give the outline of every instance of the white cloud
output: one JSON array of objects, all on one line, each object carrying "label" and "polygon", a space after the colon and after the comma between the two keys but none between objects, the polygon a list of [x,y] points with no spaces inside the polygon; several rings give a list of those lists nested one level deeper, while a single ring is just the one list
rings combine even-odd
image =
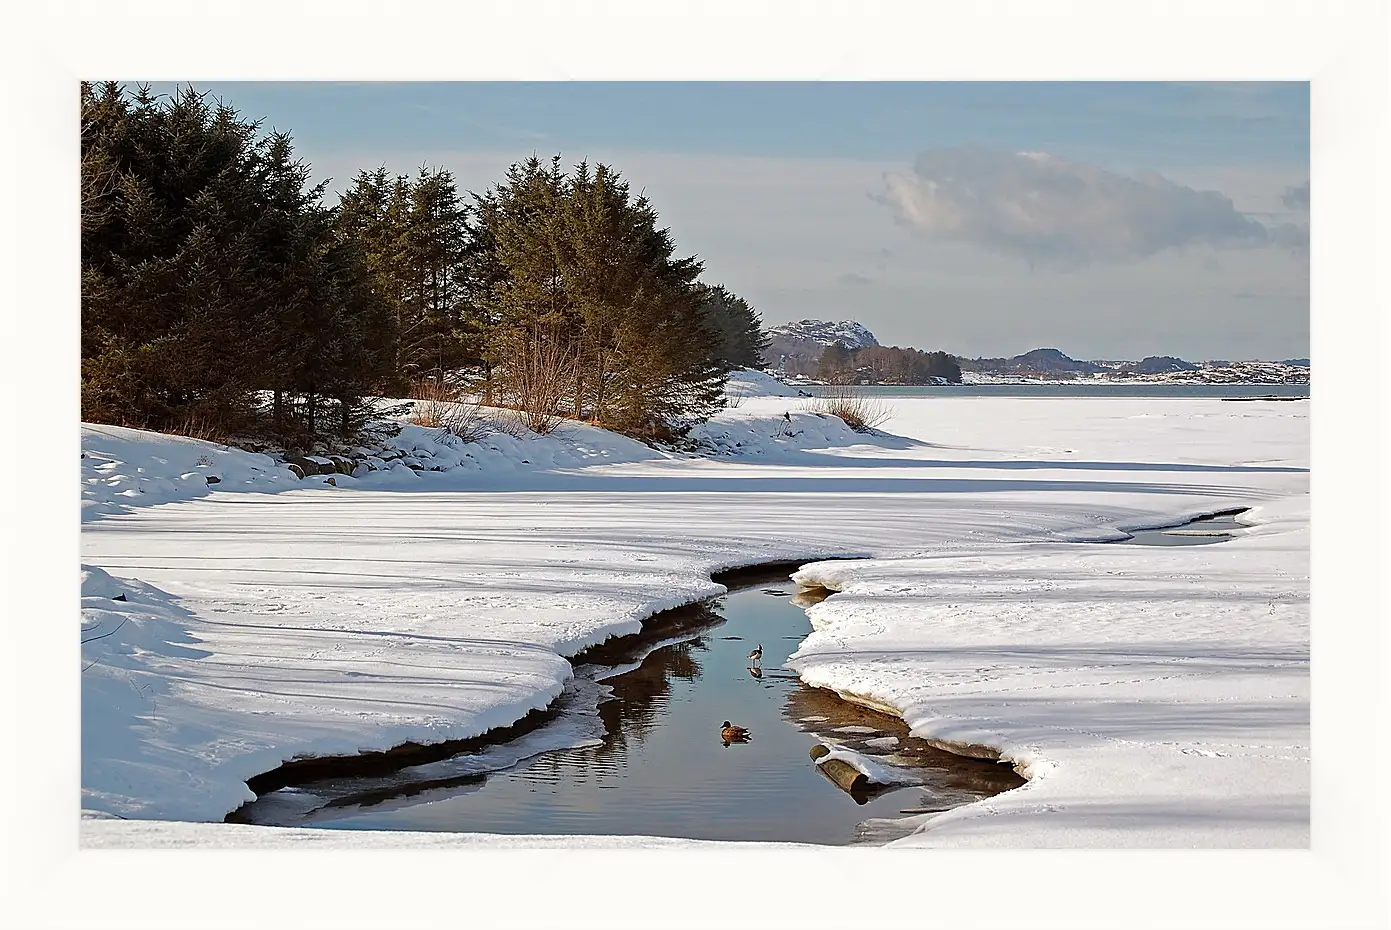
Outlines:
[{"label": "white cloud", "polygon": [[954,148],[926,151],[917,158],[912,175],[890,173],[885,176],[885,191],[876,198],[893,208],[900,219],[918,233],[934,239],[963,242],[1039,264],[1066,267],[1141,259],[1165,250],[1201,245],[1223,248],[1270,244],[1271,232],[1263,224],[1237,210],[1230,199],[1217,191],[1201,191],[1175,183],[1154,172],[1141,172],[1132,177],[1040,152],[1005,153],[973,148]]}]

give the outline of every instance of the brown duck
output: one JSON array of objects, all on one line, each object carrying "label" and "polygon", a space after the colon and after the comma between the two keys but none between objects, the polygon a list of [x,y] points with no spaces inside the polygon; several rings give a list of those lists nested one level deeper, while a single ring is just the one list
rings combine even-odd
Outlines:
[{"label": "brown duck", "polygon": [[734,742],[747,742],[751,732],[746,728],[733,725],[727,720],[722,723],[721,735],[722,741],[728,744]]}]

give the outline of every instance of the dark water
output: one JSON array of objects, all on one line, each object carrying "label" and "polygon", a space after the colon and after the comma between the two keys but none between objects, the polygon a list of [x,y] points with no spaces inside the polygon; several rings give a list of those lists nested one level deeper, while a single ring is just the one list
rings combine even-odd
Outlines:
[{"label": "dark water", "polygon": [[[1164,384],[1148,383],[1126,384],[991,384],[923,386],[868,385],[852,388],[854,392],[882,398],[941,397],[1108,397],[1133,398],[1260,398],[1270,396],[1292,398],[1308,398],[1310,393],[1310,384],[1239,385],[1235,384]],[[827,390],[827,386],[811,385],[797,385],[816,396]]]},{"label": "dark water", "polygon": [[1244,510],[1207,517],[1200,517],[1179,526],[1159,529],[1132,531],[1130,538],[1118,542],[1125,544],[1164,546],[1203,545],[1218,543],[1233,538],[1235,532],[1247,526],[1236,519]]},{"label": "dark water", "polygon": [[[506,771],[481,774],[468,769],[508,762],[505,754],[526,755],[527,747],[496,746],[490,759],[457,758],[377,778],[325,781],[274,792],[243,809],[239,819],[257,823],[342,828],[542,834],[615,834],[830,844],[885,841],[909,832],[901,811],[949,808],[1017,786],[1023,781],[1006,765],[954,756],[909,737],[901,720],[851,705],[829,692],[804,686],[782,663],[811,629],[803,607],[809,601],[789,582],[740,590],[687,614],[671,637],[685,639],[656,649],[635,665],[604,670],[602,663],[619,658],[597,650],[589,656],[601,665],[579,666],[568,713],[517,743],[576,742],[589,735],[592,745],[542,752]],[[822,738],[901,766],[918,784],[852,797],[822,775],[807,753]],[[726,718],[753,731],[749,743],[724,746],[718,731]],[[746,654],[760,643],[764,647],[761,674],[751,671]],[[611,691],[611,698],[593,707],[596,678]]]}]

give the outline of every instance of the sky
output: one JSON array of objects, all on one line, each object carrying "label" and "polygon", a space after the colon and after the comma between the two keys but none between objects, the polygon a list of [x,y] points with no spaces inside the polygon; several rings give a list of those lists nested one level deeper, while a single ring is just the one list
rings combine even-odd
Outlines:
[{"label": "sky", "polygon": [[450,169],[464,190],[483,191],[501,178],[509,164],[534,154],[610,164],[650,197],[682,254],[697,254],[705,264],[704,280],[725,285],[752,303],[768,326],[804,318],[860,321],[883,343],[994,358],[1052,346],[1078,359],[1125,359],[1171,354],[1191,360],[1300,358],[1309,356],[1309,92],[1307,83],[519,83],[222,83],[198,84],[270,128],[292,132],[297,151],[336,192],[359,170],[380,165],[411,175],[423,164]]}]

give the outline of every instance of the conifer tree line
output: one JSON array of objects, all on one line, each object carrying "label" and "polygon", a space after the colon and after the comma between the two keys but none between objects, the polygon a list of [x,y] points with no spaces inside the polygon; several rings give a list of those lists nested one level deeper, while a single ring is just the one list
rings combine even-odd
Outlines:
[{"label": "conifer tree line", "polygon": [[952,383],[961,383],[961,369],[955,358],[947,353],[939,351],[929,352],[911,348],[873,346],[852,350],[839,343],[833,343],[822,352],[816,367],[816,374],[823,380],[836,384],[926,384],[938,377]]},{"label": "conifer tree line", "polygon": [[704,265],[694,256],[681,256],[651,203],[609,166],[530,158],[510,167],[504,178],[480,194],[461,193],[450,171],[423,167],[413,176],[391,174],[385,166],[359,172],[332,206],[324,184],[310,185],[310,166],[295,156],[289,133],[264,131],[229,105],[184,86],[168,98],[110,83],[82,84],[82,417],[150,429],[270,437],[291,445],[356,433],[368,417],[373,396],[401,396],[423,380],[442,382],[470,372],[486,400],[537,414],[581,418],[646,438],[668,439],[719,409],[725,375],[734,368],[759,365],[766,340],[754,308],[726,288],[700,280]]}]

